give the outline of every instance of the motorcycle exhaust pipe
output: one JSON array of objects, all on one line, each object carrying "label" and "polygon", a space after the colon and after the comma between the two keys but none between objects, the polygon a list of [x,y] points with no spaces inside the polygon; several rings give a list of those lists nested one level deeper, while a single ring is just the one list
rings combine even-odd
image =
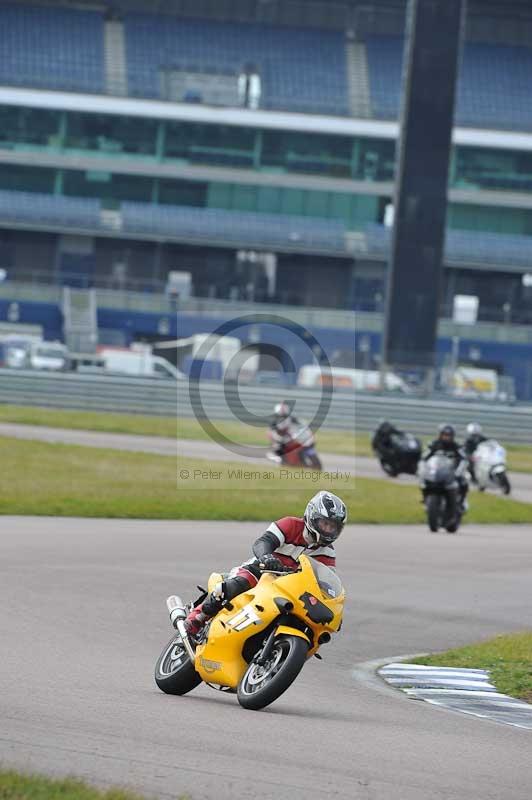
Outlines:
[{"label": "motorcycle exhaust pipe", "polygon": [[166,603],[172,624],[175,628],[177,620],[184,620],[187,615],[184,603],[179,596],[169,596],[166,601]]},{"label": "motorcycle exhaust pipe", "polygon": [[169,596],[166,602],[172,624],[179,634],[192,664],[194,664],[195,658],[195,653],[190,641],[188,634],[184,625],[184,621],[187,615],[185,605],[179,596]]}]

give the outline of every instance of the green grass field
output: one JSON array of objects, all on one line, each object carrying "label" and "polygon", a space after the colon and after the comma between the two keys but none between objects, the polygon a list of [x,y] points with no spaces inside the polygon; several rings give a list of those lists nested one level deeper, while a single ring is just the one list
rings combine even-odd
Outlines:
[{"label": "green grass field", "polygon": [[489,670],[492,682],[500,692],[532,702],[532,632],[526,631],[515,634],[498,636],[490,640],[432,655],[413,659],[412,663],[441,666],[468,668]]},{"label": "green grass field", "polygon": [[[115,788],[105,791],[96,789],[90,786],[83,781],[71,778],[56,780],[34,775],[25,775],[12,771],[0,770],[0,800],[142,800],[140,796],[128,791]],[[184,796],[180,800],[186,800]]]},{"label": "green grass field", "polygon": [[[119,433],[201,440],[210,440],[209,436],[196,419],[174,418],[129,414],[94,412],[0,405],[0,422],[6,422],[115,433]],[[343,431],[320,431],[317,435],[319,447],[323,452],[351,455],[355,453],[360,456],[371,455],[370,436],[367,432],[355,434]],[[226,421],[217,421],[216,426],[223,435],[240,444],[259,445],[268,445],[267,430]]]},{"label": "green grass field", "polygon": [[[209,440],[208,436],[196,419],[174,418],[129,414],[80,411],[4,405],[0,405],[0,422],[7,422],[106,432],[181,438],[186,439]],[[320,431],[316,434],[318,447],[322,452],[345,455],[372,456],[369,432]],[[253,445],[265,445],[267,441],[266,430],[225,421],[218,421],[216,425],[220,432],[237,443]],[[532,472],[532,447],[524,445],[507,444],[510,471]]]},{"label": "green grass field", "polygon": [[[425,520],[417,486],[404,486],[391,482],[322,473],[281,470],[264,462],[257,466],[227,462],[212,462],[155,455],[21,440],[0,436],[0,461],[10,467],[3,471],[0,487],[0,514],[174,519],[264,520],[284,516],[289,508],[293,513],[302,512],[309,497],[321,488],[327,488],[341,495],[349,505],[351,523],[420,523]],[[467,521],[487,523],[532,523],[532,506],[493,496],[485,496],[474,493]]]}]

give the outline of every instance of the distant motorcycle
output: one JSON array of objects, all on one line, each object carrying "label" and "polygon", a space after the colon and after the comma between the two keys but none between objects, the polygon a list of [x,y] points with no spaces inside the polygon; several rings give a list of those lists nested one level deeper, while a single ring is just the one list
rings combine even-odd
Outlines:
[{"label": "distant motorcycle", "polygon": [[[267,458],[277,463],[297,467],[304,467],[321,471],[322,469],[322,464],[315,447],[315,441],[313,433],[307,425],[301,425],[294,433],[290,441],[284,444],[281,455],[279,455],[272,450],[267,452]],[[269,437],[272,445],[276,445],[272,431],[269,431]]]},{"label": "distant motorcycle", "polygon": [[479,444],[472,455],[473,476],[477,483],[480,491],[484,491],[486,488],[493,487],[501,489],[504,495],[510,494],[511,488],[510,482],[507,474],[506,459],[506,449],[494,439],[489,439]]},{"label": "distant motorcycle", "polygon": [[383,470],[391,477],[395,477],[402,473],[415,475],[417,472],[418,464],[421,456],[422,448],[420,440],[409,433],[390,434],[389,447],[384,447],[377,442],[374,448],[375,453],[380,463]]},{"label": "distant motorcycle", "polygon": [[463,511],[459,496],[459,485],[453,461],[446,455],[437,452],[426,461],[421,462],[419,470],[420,484],[427,515],[427,521],[431,531],[436,532],[443,527],[450,533],[455,533],[458,529],[461,522]]}]

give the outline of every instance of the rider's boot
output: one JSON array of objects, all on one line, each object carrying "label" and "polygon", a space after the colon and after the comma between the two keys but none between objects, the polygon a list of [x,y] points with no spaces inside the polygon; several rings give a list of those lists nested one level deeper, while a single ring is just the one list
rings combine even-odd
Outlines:
[{"label": "rider's boot", "polygon": [[184,624],[189,634],[194,637],[198,637],[207,622],[219,612],[225,604],[242,592],[248,590],[254,578],[253,574],[250,575],[249,569],[240,569],[247,577],[239,574],[217,584],[201,605],[199,605],[192,609],[184,621]]},{"label": "rider's boot", "polygon": [[226,598],[225,587],[225,583],[220,583],[209,594],[202,604],[192,609],[184,621],[185,628],[189,634],[194,637],[198,636],[208,621],[220,611]]},{"label": "rider's boot", "polygon": [[201,604],[191,610],[184,621],[184,625],[188,634],[194,637],[197,637],[210,617],[203,612]]}]

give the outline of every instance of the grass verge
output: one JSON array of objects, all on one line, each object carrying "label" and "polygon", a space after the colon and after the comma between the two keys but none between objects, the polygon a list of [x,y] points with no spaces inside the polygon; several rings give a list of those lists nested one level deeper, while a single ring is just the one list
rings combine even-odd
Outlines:
[{"label": "grass verge", "polygon": [[[0,405],[0,422],[37,425],[71,429],[153,436],[211,441],[209,437],[196,419],[163,417],[120,413],[94,412],[5,405]],[[347,431],[319,431],[317,435],[318,448],[323,452],[338,454],[366,456],[372,454],[369,433],[354,434]],[[220,432],[236,443],[243,444],[265,446],[268,442],[266,430],[228,421],[217,421],[216,426]]]},{"label": "grass verge", "polygon": [[[80,780],[70,778],[57,780],[34,775],[25,775],[12,771],[0,770],[0,800],[142,800],[140,796],[128,791],[115,788],[108,790],[99,790],[92,787]],[[186,800],[183,796],[180,800]]]},{"label": "grass verge", "polygon": [[[0,404],[0,422],[49,426],[62,428],[117,433],[199,440],[211,440],[196,419],[174,418],[134,414],[80,411]],[[317,436],[317,445],[320,452],[344,455],[373,456],[368,432],[351,433],[347,431],[318,431]],[[217,421],[216,425],[221,433],[237,443],[252,445],[267,445],[266,430],[227,421]],[[506,444],[510,470],[532,473],[532,447],[524,445]]]},{"label": "grass verge", "polygon": [[[425,522],[418,487],[362,478],[355,479],[345,473],[333,474],[275,468],[266,463],[257,465],[184,459],[147,454],[29,441],[0,437],[0,462],[10,467],[4,470],[0,484],[0,514],[166,519],[264,520],[284,516],[287,512],[302,513],[308,499],[319,489],[328,489],[342,496],[349,506],[350,522],[404,524]],[[532,523],[532,505],[474,493],[467,521],[481,523]]]},{"label": "grass verge", "polygon": [[445,666],[489,670],[491,681],[501,693],[520,698],[532,704],[532,632],[526,631],[514,634],[498,636],[490,640],[416,659],[412,663],[434,666]]}]

